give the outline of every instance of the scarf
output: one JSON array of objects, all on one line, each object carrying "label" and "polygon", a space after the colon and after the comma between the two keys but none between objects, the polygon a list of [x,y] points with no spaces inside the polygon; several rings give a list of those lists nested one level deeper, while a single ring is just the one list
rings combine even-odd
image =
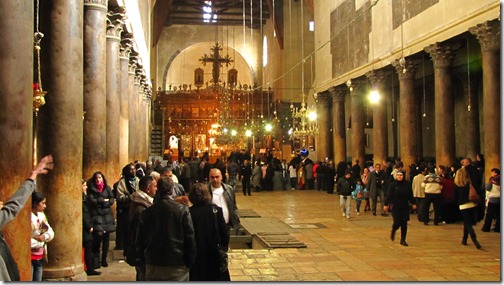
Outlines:
[{"label": "scarf", "polygon": [[99,193],[102,193],[104,188],[104,183],[103,181],[98,183],[97,182],[96,186]]}]

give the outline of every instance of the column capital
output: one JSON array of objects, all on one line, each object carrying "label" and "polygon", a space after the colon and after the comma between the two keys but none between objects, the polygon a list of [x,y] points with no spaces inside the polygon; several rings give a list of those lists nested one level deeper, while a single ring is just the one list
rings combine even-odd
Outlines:
[{"label": "column capital", "polygon": [[329,106],[332,100],[330,92],[326,90],[327,91],[318,92],[317,101],[318,103],[319,101],[322,105]]},{"label": "column capital", "polygon": [[121,43],[120,52],[120,58],[122,59],[129,60],[130,55],[132,52],[133,42],[134,44],[133,34],[129,33],[122,33]]},{"label": "column capital", "polygon": [[430,54],[432,60],[434,64],[434,68],[446,68],[451,66],[454,56],[455,52],[460,48],[460,44],[441,43],[437,42],[439,43],[432,44],[424,48],[425,51]]},{"label": "column capital", "polygon": [[496,19],[495,20],[489,21],[484,22],[477,25],[468,29],[470,33],[474,34],[480,42],[481,48],[483,52],[490,51],[499,51],[501,46],[500,41],[500,32],[501,34],[500,21]]},{"label": "column capital", "polygon": [[121,40],[121,33],[123,30],[124,22],[126,18],[126,16],[125,11],[126,13],[125,7],[121,6],[112,10],[107,13],[107,39],[109,39],[119,41]]},{"label": "column capital", "polygon": [[370,81],[373,86],[381,87],[385,84],[389,77],[392,73],[392,71],[388,70],[374,70],[370,71],[365,74],[366,76]]},{"label": "column capital", "polygon": [[333,101],[334,102],[344,102],[345,98],[345,94],[346,96],[348,93],[348,87],[343,85],[337,85],[339,86],[334,86],[329,88],[328,90],[331,95],[332,95]]},{"label": "column capital", "polygon": [[84,8],[87,9],[91,9],[102,10],[106,12],[107,12],[108,8],[108,0],[84,0]]},{"label": "column capital", "polygon": [[362,94],[366,89],[368,85],[367,83],[367,79],[366,79],[363,78],[353,79],[350,87],[350,96],[358,96]]},{"label": "column capital", "polygon": [[396,70],[396,71],[398,75],[399,79],[414,79],[416,71],[421,61],[417,59],[411,59],[403,58],[401,59],[397,59],[392,62],[392,64]]}]

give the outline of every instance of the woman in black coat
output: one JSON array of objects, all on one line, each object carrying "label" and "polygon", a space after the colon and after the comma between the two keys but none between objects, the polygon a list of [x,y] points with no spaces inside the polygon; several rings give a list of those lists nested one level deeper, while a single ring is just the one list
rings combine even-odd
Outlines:
[{"label": "woman in black coat", "polygon": [[82,232],[83,237],[84,259],[86,267],[86,271],[87,275],[99,275],[102,273],[94,270],[93,259],[92,245],[93,239],[92,235],[93,229],[93,222],[91,217],[89,211],[87,203],[87,183],[83,178],[82,183],[83,200],[82,207],[82,223],[83,227]]},{"label": "woman in black coat", "polygon": [[[195,263],[190,270],[189,281],[230,281],[230,275],[228,269],[220,273],[218,262],[218,254],[217,249],[218,239],[220,239],[220,245],[221,249],[228,250],[229,240],[229,230],[225,222],[221,208],[211,204],[212,196],[206,184],[200,183],[195,183],[192,188],[189,194],[189,199],[193,205],[190,207],[190,211],[194,229],[197,249],[197,254]],[[217,225],[214,224],[217,220]]]},{"label": "woman in black coat", "polygon": [[415,210],[416,208],[415,200],[413,196],[413,192],[411,187],[411,183],[405,180],[405,173],[400,169],[396,174],[396,180],[391,183],[390,184],[387,191],[387,196],[385,200],[383,210],[387,212],[390,204],[393,218],[393,224],[390,238],[393,242],[397,229],[401,228],[401,239],[400,244],[404,246],[408,246],[405,240],[407,233],[407,223],[409,220],[410,211],[409,207],[409,203],[413,204],[411,209]]},{"label": "woman in black coat", "polygon": [[115,223],[111,207],[114,203],[114,196],[112,190],[108,185],[105,177],[99,170],[93,174],[93,177],[87,181],[88,191],[87,202],[93,223],[93,251],[95,268],[99,268],[98,262],[100,255],[100,244],[102,244],[101,266],[106,267],[108,266],[107,260],[107,255],[109,247],[109,239],[110,233],[115,231]]}]

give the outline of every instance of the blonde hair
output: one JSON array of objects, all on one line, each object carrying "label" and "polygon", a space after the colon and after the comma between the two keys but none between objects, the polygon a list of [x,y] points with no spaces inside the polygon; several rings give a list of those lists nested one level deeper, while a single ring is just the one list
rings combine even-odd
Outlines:
[{"label": "blonde hair", "polygon": [[470,179],[464,166],[458,170],[457,171],[455,175],[454,182],[455,185],[461,187],[468,185],[470,183]]}]

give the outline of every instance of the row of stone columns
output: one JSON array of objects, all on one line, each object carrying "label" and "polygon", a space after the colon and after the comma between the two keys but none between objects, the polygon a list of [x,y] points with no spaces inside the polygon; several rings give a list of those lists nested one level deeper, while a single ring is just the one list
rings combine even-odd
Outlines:
[{"label": "row of stone columns", "polygon": [[[86,280],[82,259],[82,211],[80,206],[82,202],[81,178],[89,179],[93,172],[100,170],[110,177],[109,184],[118,179],[122,166],[134,159],[147,159],[148,127],[147,112],[150,102],[150,91],[143,68],[137,64],[138,58],[131,57],[133,41],[132,34],[122,33],[125,12],[122,7],[109,12],[107,0],[66,0],[40,1],[40,29],[45,35],[41,43],[41,62],[46,104],[41,107],[36,120],[38,127],[34,129],[33,98],[33,52],[34,2],[26,0],[13,1],[0,1],[0,22],[5,29],[4,34],[0,39],[1,46],[0,67],[7,72],[0,74],[0,82],[5,90],[0,94],[5,111],[0,113],[0,134],[2,134],[0,158],[4,163],[0,164],[0,170],[8,179],[0,180],[0,201],[6,201],[27,177],[34,163],[32,158],[35,150],[38,157],[49,154],[53,154],[55,167],[49,174],[39,177],[36,189],[48,196],[46,214],[55,232],[55,239],[48,244],[49,263],[44,266],[44,278],[54,280]],[[19,266],[22,281],[31,280],[30,241],[30,202],[15,220],[2,230]],[[128,146],[132,140],[139,143],[131,153]],[[33,138],[37,139],[37,150],[33,149]]]},{"label": "row of stone columns", "polygon": [[[492,20],[469,29],[479,40],[482,50],[483,88],[483,115],[482,119],[483,151],[485,158],[485,177],[489,178],[491,169],[500,166],[500,20]],[[362,168],[364,162],[365,148],[365,140],[363,115],[365,111],[362,102],[367,84],[361,79],[357,79],[347,86],[333,86],[326,92],[321,92],[318,110],[321,115],[325,115],[331,109],[329,100],[325,100],[328,96],[333,98],[332,107],[333,146],[331,150],[329,144],[319,137],[329,137],[329,125],[324,121],[319,123],[318,157],[333,155],[335,163],[346,160],[345,103],[345,95],[350,94],[351,142],[351,156],[353,160],[358,158]],[[458,44],[442,43],[435,43],[424,49],[430,55],[434,66],[435,93],[434,97],[435,129],[435,155],[437,165],[451,165],[455,160],[455,129],[454,98],[451,72],[454,55],[459,48]],[[398,127],[400,156],[405,166],[416,162],[421,155],[419,144],[421,140],[418,105],[414,92],[414,78],[421,60],[408,58],[392,62],[399,79],[399,105],[400,109]],[[386,105],[380,104],[373,107],[373,157],[375,163],[380,163],[388,158],[388,134]],[[474,157],[479,151],[479,116],[476,87],[470,90],[468,86],[476,86],[470,82],[464,82],[464,89],[473,102],[473,107],[466,118],[465,135],[468,157]],[[392,73],[386,69],[369,71],[366,76],[380,93],[385,93],[384,84]]]}]

